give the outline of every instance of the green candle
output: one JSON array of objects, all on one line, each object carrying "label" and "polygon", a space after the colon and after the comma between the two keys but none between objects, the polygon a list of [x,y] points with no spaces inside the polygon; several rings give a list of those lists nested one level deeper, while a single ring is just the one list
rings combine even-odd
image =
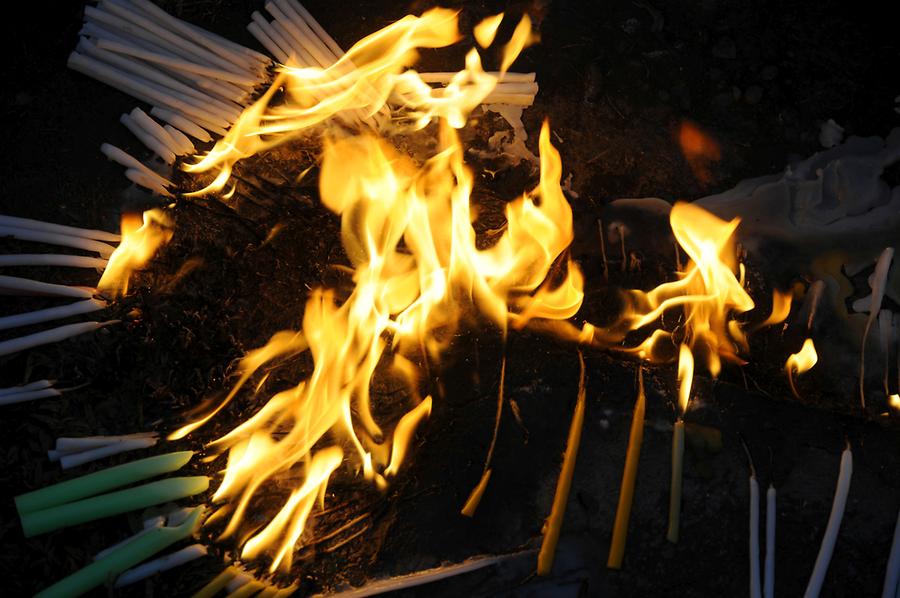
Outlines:
[{"label": "green candle", "polygon": [[171,478],[135,487],[64,504],[39,511],[28,513],[21,516],[22,527],[26,537],[30,537],[65,527],[176,500],[203,492],[208,488],[209,480],[206,476],[192,476]]},{"label": "green candle", "polygon": [[203,507],[198,507],[185,522],[178,526],[157,528],[99,560],[89,565],[38,593],[34,598],[65,598],[81,595],[117,576],[122,572],[147,559],[178,541],[186,538],[192,534],[198,526],[203,511]]},{"label": "green candle", "polygon": [[19,514],[23,515],[99,494],[108,490],[126,485],[165,473],[176,471],[186,464],[193,455],[193,451],[181,451],[151,457],[109,468],[21,495],[16,497],[15,501]]},{"label": "green candle", "polygon": [[211,598],[214,596],[228,584],[237,574],[237,570],[233,567],[228,567],[192,596],[191,598]]}]

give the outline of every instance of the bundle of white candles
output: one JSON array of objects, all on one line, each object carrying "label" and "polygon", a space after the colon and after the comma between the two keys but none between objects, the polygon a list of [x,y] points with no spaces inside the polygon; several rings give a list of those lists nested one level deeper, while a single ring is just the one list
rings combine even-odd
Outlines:
[{"label": "bundle of white candles", "polygon": [[254,89],[269,82],[268,66],[272,61],[266,56],[170,15],[149,0],[105,0],[96,7],[86,7],[81,41],[69,58],[69,67],[114,87],[153,106],[151,114],[168,124],[164,127],[151,119],[132,113],[127,120],[129,128],[146,144],[164,159],[194,151],[187,135],[202,141],[210,141],[209,133],[223,135],[252,99]]},{"label": "bundle of white candles", "polygon": [[5,388],[0,388],[0,405],[7,405],[30,401],[38,399],[61,395],[63,391],[52,387],[55,382],[45,379],[22,385]]},{"label": "bundle of white candles", "polygon": [[126,435],[104,436],[96,436],[77,438],[58,438],[54,449],[48,450],[48,458],[52,461],[59,461],[62,469],[68,469],[110,456],[129,451],[152,447],[158,442],[158,432],[144,432]]},{"label": "bundle of white candles", "polygon": [[[527,107],[532,105],[539,87],[535,79],[535,73],[489,72],[488,74],[497,78],[498,82],[495,87],[482,103],[486,104],[503,104]],[[426,83],[435,84],[441,87],[446,86],[456,74],[448,72],[419,73],[420,78]]]},{"label": "bundle of white candles", "polygon": [[[99,230],[86,229],[0,214],[0,237],[7,237],[23,241],[37,242],[97,253],[101,257],[61,254],[12,254],[0,256],[0,266],[51,266],[105,269],[109,257],[115,248],[111,243],[120,242],[120,235]],[[107,307],[106,301],[94,298],[95,288],[54,284],[14,276],[0,275],[0,294],[8,294],[74,298],[79,300],[72,303],[12,315],[0,316],[0,331],[99,311]],[[61,340],[98,329],[113,322],[82,322],[58,327],[48,330],[0,342],[0,356]],[[11,398],[1,403],[17,402],[50,396],[60,391],[46,388],[32,389],[36,394],[21,396],[14,402]]]}]

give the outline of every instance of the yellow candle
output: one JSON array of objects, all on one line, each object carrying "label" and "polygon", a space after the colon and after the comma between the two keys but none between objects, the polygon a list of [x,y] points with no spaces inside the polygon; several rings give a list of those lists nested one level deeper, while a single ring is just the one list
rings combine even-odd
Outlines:
[{"label": "yellow candle", "polygon": [[674,428],[672,450],[672,473],[669,512],[669,523],[667,537],[668,541],[674,543],[678,543],[682,485],[682,475],[684,444],[684,422],[680,418],[675,424]]},{"label": "yellow candle", "polygon": [[580,371],[579,389],[576,405],[571,423],[564,457],[549,518],[545,523],[543,540],[538,557],[537,574],[542,576],[551,573],[556,547],[560,533],[572,480],[584,420],[585,400],[585,369],[583,357],[579,351]]},{"label": "yellow candle", "polygon": [[645,415],[645,397],[642,370],[639,370],[639,392],[633,413],[625,464],[607,566],[613,569],[619,569],[622,565],[630,515],[633,499],[633,493],[641,448]]}]

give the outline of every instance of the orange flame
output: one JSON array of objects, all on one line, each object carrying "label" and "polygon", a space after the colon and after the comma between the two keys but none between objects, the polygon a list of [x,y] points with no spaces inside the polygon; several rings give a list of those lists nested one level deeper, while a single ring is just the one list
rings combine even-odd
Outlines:
[{"label": "orange flame", "polygon": [[711,181],[711,175],[710,166],[721,159],[721,153],[719,145],[711,135],[705,132],[697,125],[690,121],[686,120],[681,123],[678,134],[678,141],[684,156],[696,179],[705,185]]},{"label": "orange flame", "polygon": [[818,358],[812,339],[807,338],[798,352],[789,356],[785,364],[785,368],[792,391],[795,396],[800,398],[794,382],[794,376],[807,372],[816,365]]},{"label": "orange flame", "polygon": [[140,268],[152,258],[160,246],[168,242],[173,234],[169,217],[160,209],[145,211],[141,217],[135,214],[123,214],[121,222],[121,242],[112,254],[97,287],[101,294],[111,298],[121,297],[127,293],[130,278],[134,271]]}]

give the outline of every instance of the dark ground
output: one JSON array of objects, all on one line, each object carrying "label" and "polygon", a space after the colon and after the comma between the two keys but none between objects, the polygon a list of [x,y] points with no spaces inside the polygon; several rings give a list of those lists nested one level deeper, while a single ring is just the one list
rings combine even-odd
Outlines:
[{"label": "dark ground", "polygon": [[[584,314],[610,311],[599,275],[593,219],[607,201],[619,197],[693,198],[727,189],[743,178],[781,171],[791,155],[808,155],[817,149],[818,124],[832,117],[850,133],[886,135],[896,125],[898,39],[885,15],[858,2],[554,3],[509,3],[510,14],[528,8],[541,29],[542,44],[526,51],[515,70],[536,70],[542,91],[524,119],[534,142],[541,118],[550,116],[566,172],[575,175],[576,250],[591,285]],[[634,396],[634,364],[601,352],[588,352],[588,415],[554,579],[520,584],[534,564],[529,555],[513,566],[477,573],[408,595],[556,595],[683,596],[738,595],[747,592],[747,475],[738,435],[744,435],[757,460],[762,486],[773,480],[779,492],[776,590],[782,595],[799,595],[805,587],[828,515],[845,435],[854,443],[854,474],[849,503],[823,596],[871,596],[879,592],[900,499],[900,433],[895,422],[860,417],[852,396],[836,396],[828,377],[813,371],[803,383],[804,401],[791,399],[779,367],[790,350],[774,331],[753,336],[753,363],[726,371],[719,382],[700,377],[688,421],[704,426],[688,436],[681,543],[670,546],[665,537],[674,377],[671,367],[652,372],[646,429],[624,569],[608,573],[605,566]],[[190,408],[227,387],[233,360],[278,330],[298,324],[308,287],[341,281],[327,265],[342,262],[337,220],[315,203],[315,179],[288,185],[279,175],[301,148],[301,170],[317,149],[294,146],[244,163],[245,194],[234,213],[210,200],[178,204],[176,236],[113,315],[129,314],[127,326],[0,360],[0,387],[46,377],[88,386],[63,398],[4,408],[0,426],[0,567],[6,596],[29,595],[89,562],[90,555],[128,534],[139,518],[119,517],[24,540],[11,497],[64,478],[44,454],[56,437],[173,428]],[[441,374],[446,386],[406,470],[384,496],[343,474],[330,486],[329,511],[316,522],[314,539],[367,512],[357,526],[300,550],[294,571],[309,590],[422,569],[477,554],[505,553],[534,546],[549,508],[575,395],[577,361],[573,347],[530,334],[513,335],[508,351],[508,397],[521,411],[522,426],[507,414],[501,429],[492,482],[473,521],[457,513],[478,476],[492,427],[500,349],[494,334],[461,336]],[[139,154],[141,150],[116,119],[138,102],[64,68],[80,27],[81,3],[70,3],[16,22],[3,38],[15,44],[2,93],[6,156],[0,167],[1,212],[115,231],[126,185],[121,171],[97,151],[105,140]],[[308,2],[307,6],[343,46],[409,12],[419,12],[431,4]],[[257,2],[166,2],[172,12],[256,48],[243,29]],[[705,184],[694,179],[673,137],[684,118],[698,122],[720,142],[722,155]],[[196,590],[222,568],[212,556],[117,593],[129,596],[176,596]],[[476,200],[494,208],[534,182],[523,168],[480,179]],[[194,437],[156,450],[197,449],[259,405],[239,401]],[[95,273],[19,269],[9,274],[93,285]],[[424,68],[447,70],[461,66],[461,51],[424,53]],[[642,275],[613,276],[613,285],[634,286],[660,283],[648,263]],[[462,29],[504,6],[470,3],[464,13]],[[309,368],[302,362],[279,372],[269,383],[274,388]],[[2,299],[0,313],[38,308],[37,302]],[[767,311],[766,285],[754,284],[754,295]],[[269,244],[261,242],[276,222],[286,226]],[[264,497],[256,516],[262,520],[274,506]],[[719,430],[721,448],[702,441]],[[193,467],[199,471],[221,469],[221,461]],[[3,241],[2,250],[22,247]]]}]

